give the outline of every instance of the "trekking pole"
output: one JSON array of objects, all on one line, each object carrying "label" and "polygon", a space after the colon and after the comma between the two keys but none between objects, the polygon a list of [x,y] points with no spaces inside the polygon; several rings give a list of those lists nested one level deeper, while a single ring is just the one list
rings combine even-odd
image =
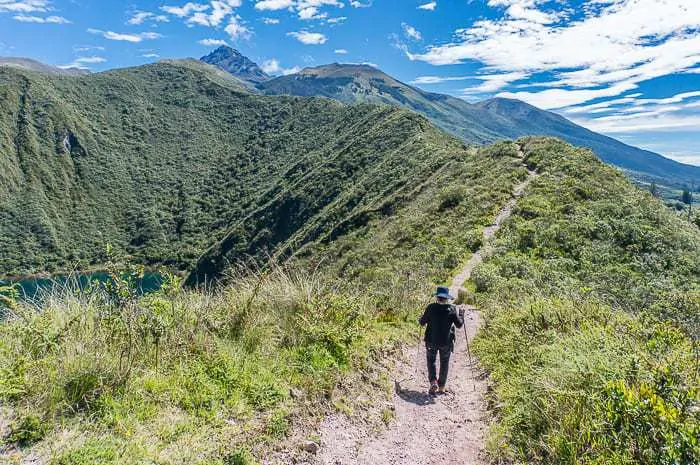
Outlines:
[{"label": "trekking pole", "polygon": [[470,373],[473,383],[473,388],[474,392],[476,390],[474,373],[473,372],[473,365],[471,353],[469,343],[469,339],[466,326],[466,321],[463,325],[468,356]]},{"label": "trekking pole", "polygon": [[470,348],[469,344],[469,340],[466,327],[466,323],[463,327],[465,335],[465,338],[468,356],[470,367],[472,364],[472,360]]}]

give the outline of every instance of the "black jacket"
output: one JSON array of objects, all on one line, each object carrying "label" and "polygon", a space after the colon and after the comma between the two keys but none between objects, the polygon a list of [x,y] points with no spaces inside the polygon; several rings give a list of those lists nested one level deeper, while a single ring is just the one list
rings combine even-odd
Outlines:
[{"label": "black jacket", "polygon": [[453,325],[460,329],[464,323],[463,317],[460,316],[455,306],[450,304],[433,303],[428,305],[424,313],[419,322],[422,326],[427,324],[424,340],[429,344],[440,347],[444,347],[450,345],[454,342],[455,334]]}]

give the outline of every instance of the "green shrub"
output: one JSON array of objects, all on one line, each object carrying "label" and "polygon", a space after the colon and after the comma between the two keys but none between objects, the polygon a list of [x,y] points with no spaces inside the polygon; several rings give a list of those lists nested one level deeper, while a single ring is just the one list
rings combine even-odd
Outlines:
[{"label": "green shrub", "polygon": [[700,394],[697,389],[700,268],[700,232],[653,198],[633,187],[621,174],[599,163],[592,154],[553,140],[524,139],[526,160],[543,174],[530,187],[496,238],[492,254],[472,275],[485,316],[484,326],[473,344],[482,364],[491,372],[499,421],[489,441],[492,459],[518,463],[567,464],[573,465],[642,464],[685,465],[697,462]]},{"label": "green shrub", "polygon": [[232,453],[226,457],[224,461],[225,465],[257,465],[258,463],[249,451],[243,448],[239,448]]},{"label": "green shrub", "polygon": [[106,439],[91,439],[78,446],[69,448],[67,451],[60,452],[59,455],[51,460],[51,465],[92,465],[96,464],[105,465],[115,465],[123,463],[120,459],[120,456],[113,441]]},{"label": "green shrub", "polygon": [[468,193],[465,187],[460,185],[444,187],[440,192],[438,198],[438,211],[441,212],[459,206],[467,197]]},{"label": "green shrub", "polygon": [[16,443],[23,447],[30,445],[42,439],[47,432],[47,424],[42,419],[35,415],[30,413],[19,418],[10,427],[10,432],[7,439],[10,443]]}]

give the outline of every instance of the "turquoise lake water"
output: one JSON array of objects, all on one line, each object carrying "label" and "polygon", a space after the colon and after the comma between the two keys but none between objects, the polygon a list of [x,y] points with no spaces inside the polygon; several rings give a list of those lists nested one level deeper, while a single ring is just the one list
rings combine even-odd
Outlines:
[{"label": "turquoise lake water", "polygon": [[[43,277],[39,278],[35,277],[12,281],[13,284],[19,285],[20,295],[22,299],[28,300],[40,298],[43,292],[56,288],[60,289],[67,287],[76,291],[86,289],[93,281],[106,282],[109,278],[108,273],[98,272],[96,273],[64,275],[60,275],[49,277]],[[153,272],[144,273],[144,277],[138,284],[140,293],[145,294],[159,290],[162,285],[163,278],[161,274]]]}]

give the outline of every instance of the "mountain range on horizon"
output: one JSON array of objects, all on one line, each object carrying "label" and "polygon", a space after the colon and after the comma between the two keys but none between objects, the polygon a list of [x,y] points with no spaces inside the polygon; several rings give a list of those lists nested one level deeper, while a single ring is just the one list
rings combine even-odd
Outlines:
[{"label": "mountain range on horizon", "polygon": [[513,139],[528,135],[541,135],[559,137],[574,145],[590,148],[604,161],[622,169],[636,181],[644,183],[655,183],[677,188],[691,187],[700,184],[700,167],[681,163],[654,152],[631,146],[611,137],[600,134],[581,126],[554,112],[542,110],[519,100],[498,97],[475,103],[470,103],[449,95],[430,92],[405,84],[371,65],[335,63],[307,68],[296,73],[275,77],[267,75],[257,64],[229,46],[221,46],[208,55],[202,57],[201,61],[216,66],[248,84],[254,89],[266,95],[292,95],[308,97],[326,97],[346,103],[365,103],[386,104],[403,107],[426,116],[438,126],[468,143],[486,144],[505,139]]}]

